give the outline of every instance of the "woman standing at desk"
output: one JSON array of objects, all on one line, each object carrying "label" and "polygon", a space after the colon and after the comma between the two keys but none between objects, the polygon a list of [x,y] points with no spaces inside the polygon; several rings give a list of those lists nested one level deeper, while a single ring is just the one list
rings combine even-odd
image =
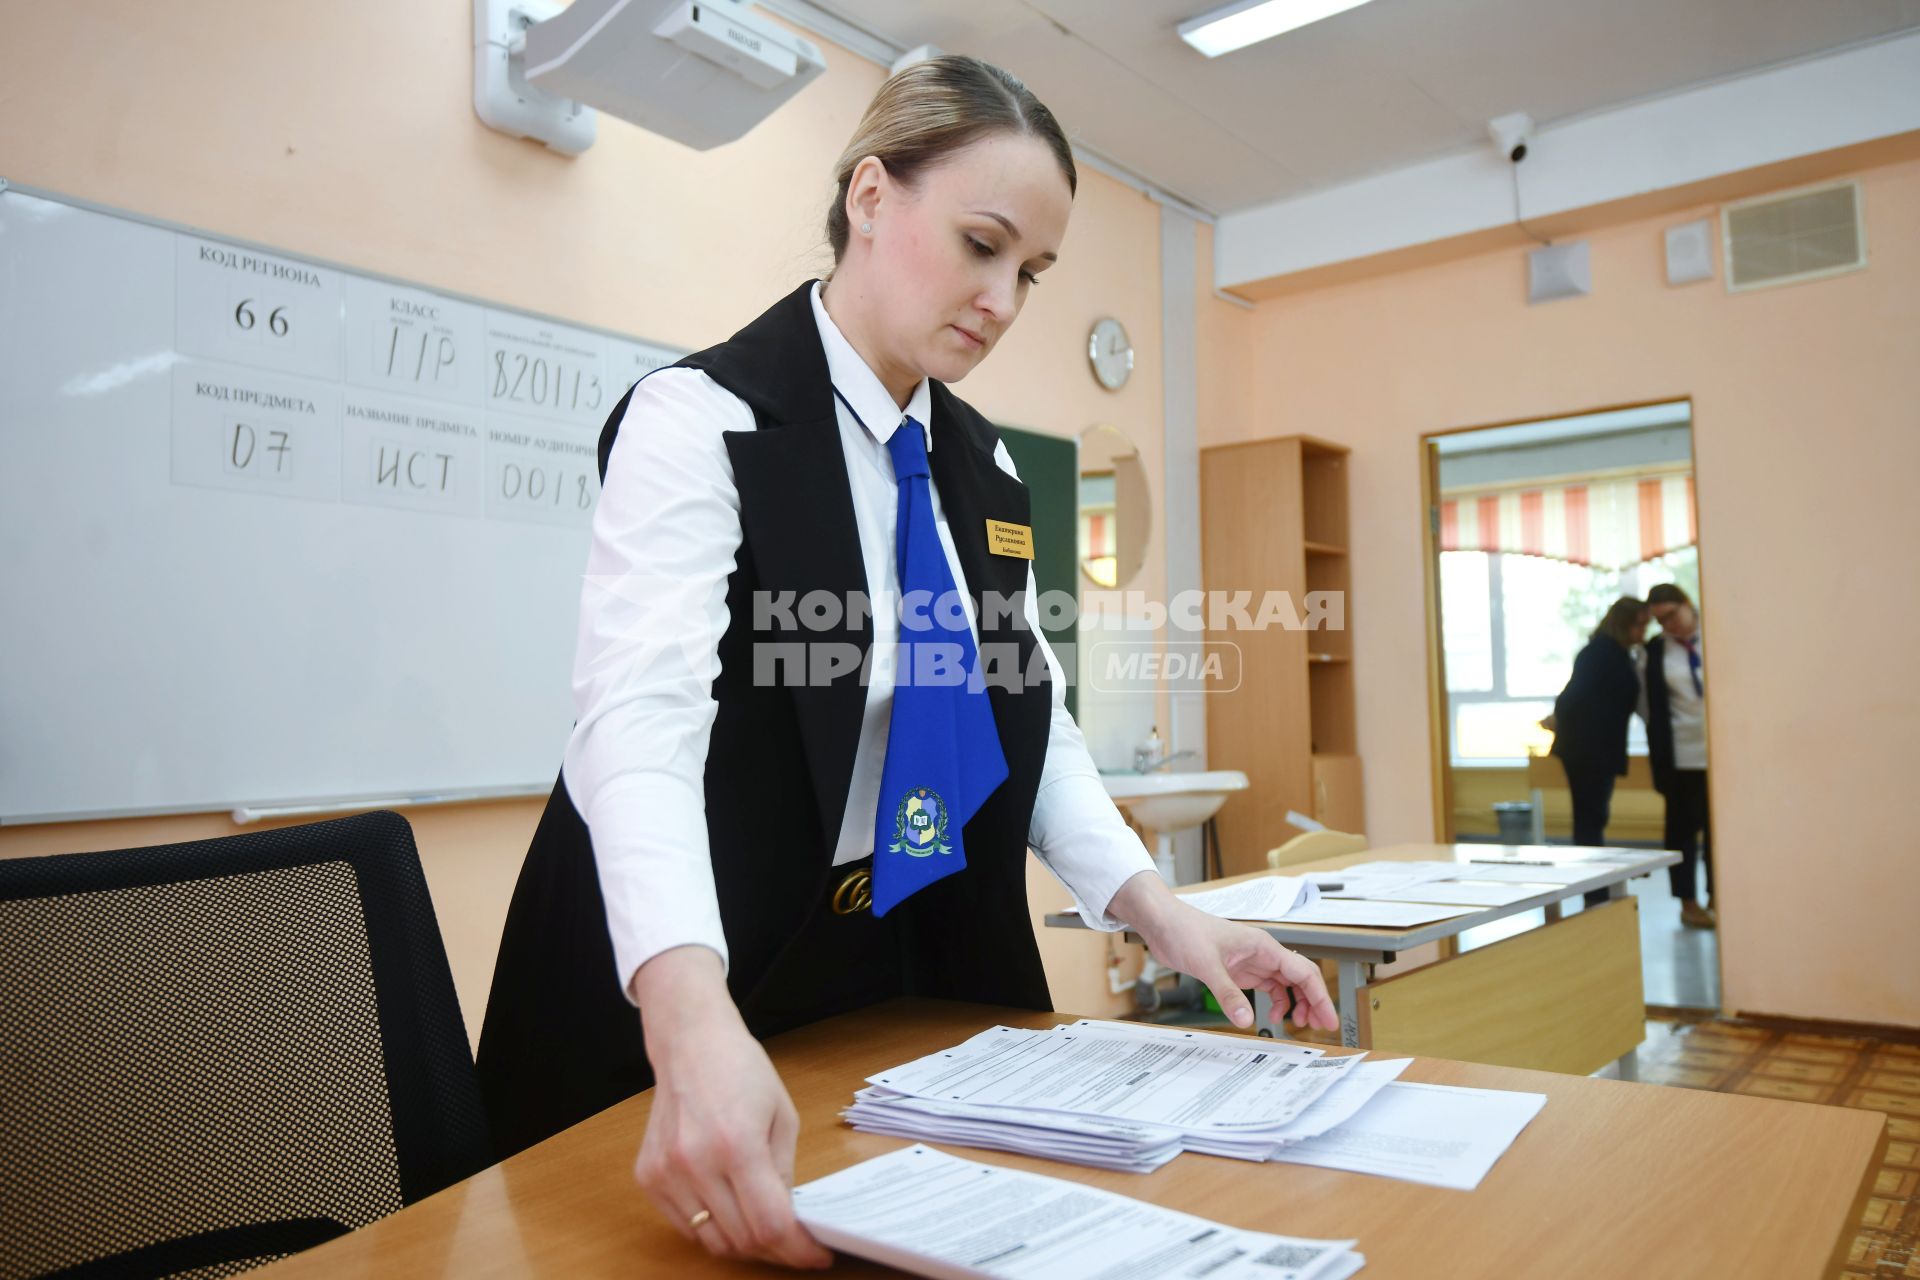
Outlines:
[{"label": "woman standing at desk", "polygon": [[1570,679],[1556,700],[1553,713],[1554,742],[1551,752],[1562,760],[1571,795],[1574,845],[1603,846],[1616,777],[1626,774],[1628,727],[1640,701],[1640,681],[1632,651],[1643,639],[1649,616],[1647,604],[1634,597],[1622,597],[1611,605],[1585,647],[1576,657]]},{"label": "woman standing at desk", "polygon": [[1059,669],[1035,622],[1027,494],[991,424],[946,389],[987,356],[1059,250],[1077,181],[1071,151],[1054,117],[1013,77],[974,59],[948,56],[911,66],[884,83],[837,167],[838,193],[827,220],[836,266],[827,284],[804,285],[726,342],[643,379],[616,407],[600,442],[604,485],[594,524],[574,678],[579,720],[512,900],[479,1058],[497,1145],[515,1151],[645,1087],[656,1089],[636,1176],[664,1215],[715,1254],[824,1266],[829,1257],[795,1222],[788,1193],[798,1122],[758,1038],[901,994],[1050,1007],[1023,887],[1029,844],[1072,891],[1090,923],[1138,929],[1163,962],[1204,979],[1238,1023],[1252,1020],[1242,987],[1295,995],[1316,1026],[1337,1025],[1317,969],[1262,934],[1178,904],[1107,797],[1065,704]]}]

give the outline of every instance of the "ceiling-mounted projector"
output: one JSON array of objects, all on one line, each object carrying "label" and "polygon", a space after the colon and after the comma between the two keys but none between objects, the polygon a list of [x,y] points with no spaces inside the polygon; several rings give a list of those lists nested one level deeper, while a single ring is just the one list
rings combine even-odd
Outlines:
[{"label": "ceiling-mounted projector", "polygon": [[696,149],[709,149],[741,137],[826,69],[819,47],[779,27],[737,0],[574,0],[566,9],[525,26],[519,49],[525,84],[556,99],[571,100],[622,118]]}]

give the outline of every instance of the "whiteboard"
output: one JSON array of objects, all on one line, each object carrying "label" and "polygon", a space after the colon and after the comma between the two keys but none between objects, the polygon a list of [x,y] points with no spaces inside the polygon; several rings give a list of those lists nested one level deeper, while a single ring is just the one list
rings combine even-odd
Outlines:
[{"label": "whiteboard", "polygon": [[15,187],[0,193],[0,735],[0,822],[457,795],[533,794],[551,787],[572,719],[569,677],[604,417],[630,383],[681,353],[642,342]]}]

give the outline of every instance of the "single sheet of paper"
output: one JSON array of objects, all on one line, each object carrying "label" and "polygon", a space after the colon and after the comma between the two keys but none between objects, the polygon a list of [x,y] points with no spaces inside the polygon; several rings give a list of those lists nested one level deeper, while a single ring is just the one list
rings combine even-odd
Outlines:
[{"label": "single sheet of paper", "polygon": [[1496,907],[1518,902],[1546,891],[1547,885],[1465,881],[1435,881],[1390,891],[1376,896],[1375,900]]},{"label": "single sheet of paper", "polygon": [[1454,878],[1465,869],[1457,863],[1432,861],[1402,862],[1376,861],[1357,864],[1337,871],[1309,873],[1324,897],[1345,898],[1373,898],[1383,893],[1430,882]]},{"label": "single sheet of paper", "polygon": [[1320,892],[1311,879],[1304,877],[1275,875],[1260,877],[1210,890],[1179,894],[1181,900],[1192,907],[1218,917],[1235,920],[1278,921],[1288,912],[1317,899]]},{"label": "single sheet of paper", "polygon": [[1409,1058],[1393,1060],[1369,1060],[1361,1063],[1341,1081],[1324,1093],[1278,1134],[1282,1142],[1295,1142],[1323,1134],[1348,1120],[1374,1098],[1382,1088],[1396,1080],[1413,1061]]},{"label": "single sheet of paper", "polygon": [[1648,855],[1640,851],[1629,849],[1577,846],[1475,846],[1468,861],[1475,863],[1522,865],[1560,865],[1585,862],[1607,862],[1636,861]]},{"label": "single sheet of paper", "polygon": [[1283,921],[1288,924],[1315,924],[1402,928],[1471,913],[1474,909],[1470,907],[1404,902],[1325,898],[1291,913]]},{"label": "single sheet of paper", "polygon": [[1365,1261],[1351,1250],[1355,1241],[1310,1240],[1246,1231],[1078,1183],[963,1159],[916,1144],[794,1188],[794,1211],[810,1232],[828,1247],[939,1280],[990,1277],[1000,1280],[1118,1280],[1154,1276],[1204,1276],[1211,1280],[1330,1280],[1350,1275]]},{"label": "single sheet of paper", "polygon": [[1279,1147],[1270,1159],[1383,1176],[1459,1190],[1473,1190],[1547,1101],[1543,1094],[1466,1088],[1395,1081],[1386,1085],[1352,1116],[1324,1134]]},{"label": "single sheet of paper", "polygon": [[1605,876],[1613,869],[1607,864],[1574,863],[1561,865],[1491,864],[1475,864],[1460,871],[1462,876],[1479,882],[1526,883],[1541,885],[1568,885]]}]

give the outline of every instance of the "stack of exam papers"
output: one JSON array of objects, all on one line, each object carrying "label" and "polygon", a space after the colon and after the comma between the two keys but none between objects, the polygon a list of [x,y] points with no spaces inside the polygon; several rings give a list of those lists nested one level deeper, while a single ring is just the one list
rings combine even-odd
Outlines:
[{"label": "stack of exam papers", "polygon": [[1077,1183],[979,1163],[915,1144],[794,1188],[795,1214],[815,1237],[830,1248],[940,1280],[991,1276],[997,1280],[1127,1280],[1148,1276],[1204,1276],[1211,1280],[1342,1280],[1363,1268],[1365,1257],[1351,1250],[1355,1241],[1310,1240],[1243,1230]]},{"label": "stack of exam papers", "polygon": [[1136,1024],[1083,1020],[1044,1031],[995,1026],[952,1048],[870,1076],[843,1117],[863,1131],[1007,1150],[1131,1172],[1151,1172],[1184,1150],[1262,1161],[1281,1142],[1324,1131],[1301,1117],[1340,1078],[1355,1074],[1365,1059],[1359,1056],[1328,1057],[1320,1048],[1280,1041]]},{"label": "stack of exam papers", "polygon": [[958,1045],[871,1076],[842,1116],[860,1131],[1008,1151],[1127,1172],[1152,1172],[1184,1150],[1247,1160],[1314,1164],[1465,1189],[1475,1186],[1545,1102],[1543,1095],[1395,1083],[1410,1060],[1378,1061],[1358,1055],[1328,1057],[1323,1049],[1291,1042],[1157,1026],[1085,1019],[1043,1031],[995,1026]]}]

